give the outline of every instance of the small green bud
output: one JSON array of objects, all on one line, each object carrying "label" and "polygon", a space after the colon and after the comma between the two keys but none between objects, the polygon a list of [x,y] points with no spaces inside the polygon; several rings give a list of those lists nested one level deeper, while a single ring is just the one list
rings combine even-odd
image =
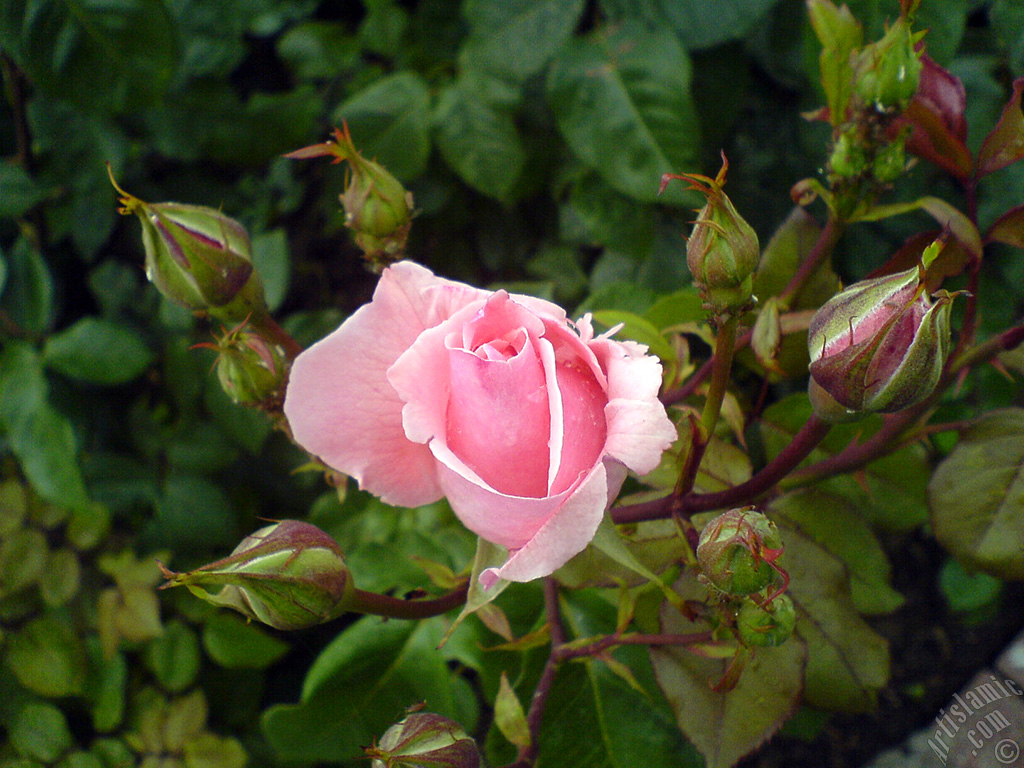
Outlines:
[{"label": "small green bud", "polygon": [[246,328],[244,324],[229,331],[214,344],[202,344],[198,346],[216,349],[219,354],[216,365],[218,378],[224,390],[235,403],[271,409],[280,404],[288,369],[285,352],[279,345],[268,342],[260,335]]},{"label": "small green bud", "polygon": [[412,197],[397,179],[378,163],[363,158],[356,148],[346,125],[341,129],[334,129],[334,140],[304,148],[284,156],[289,158],[302,159],[323,156],[334,156],[335,162],[348,161],[349,171],[344,192],[339,196],[346,215],[346,226],[353,230],[356,243],[364,252],[366,258],[378,269],[402,258],[411,224],[413,209]]},{"label": "small green bud", "polygon": [[[923,400],[933,392],[939,380],[951,347],[950,317],[953,294],[941,290],[934,302],[925,294],[923,265],[903,272],[855,283],[826,302],[812,318],[807,335],[811,362],[809,368],[813,381],[850,414],[898,411]],[[819,413],[822,418],[830,418],[827,410]]]},{"label": "small green bud", "polygon": [[413,712],[385,732],[376,746],[363,749],[371,759],[371,768],[479,768],[481,762],[480,753],[474,740],[468,736],[459,724],[442,716],[430,713]]},{"label": "small green bud", "polygon": [[862,176],[868,168],[868,159],[858,135],[856,124],[850,124],[839,135],[834,144],[829,160],[829,173],[835,179],[852,179]]},{"label": "small green bud", "polygon": [[795,627],[797,617],[794,605],[788,594],[781,594],[762,606],[750,599],[744,601],[737,617],[737,628],[741,642],[746,646],[769,647],[777,647],[786,641],[792,634]]},{"label": "small green bud", "polygon": [[701,571],[700,578],[722,592],[737,596],[750,595],[773,585],[780,576],[786,578],[776,562],[785,549],[775,524],[762,513],[749,507],[731,510],[716,517],[705,526],[700,535],[696,555]]},{"label": "small green bud", "polygon": [[760,259],[760,248],[756,233],[740,215],[722,189],[728,168],[728,163],[723,154],[723,165],[715,179],[695,174],[665,174],[662,178],[662,191],[673,178],[690,182],[690,188],[706,196],[707,203],[700,209],[687,245],[687,264],[706,304],[717,314],[740,310],[749,305],[752,297],[753,277]]},{"label": "small green bud", "polygon": [[920,59],[922,53],[916,50],[916,44],[922,35],[910,32],[910,24],[907,18],[901,16],[881,39],[864,47],[859,53],[855,66],[855,91],[865,104],[871,105],[879,112],[886,113],[903,111],[918,90],[922,66]]},{"label": "small green bud", "polygon": [[152,204],[142,201],[127,193],[118,186],[111,173],[111,181],[120,196],[122,215],[136,214],[142,224],[147,277],[168,299],[193,311],[208,311],[230,321],[236,322],[265,307],[261,282],[253,267],[249,237],[243,226],[214,208],[169,202]]},{"label": "small green bud", "polygon": [[895,181],[904,171],[906,167],[905,142],[905,134],[887,144],[879,146],[872,164],[872,175],[879,182],[885,184]]},{"label": "small green bud", "polygon": [[[350,574],[338,545],[329,535],[309,523],[293,520],[285,520],[259,530],[244,539],[230,556],[186,573],[175,573],[161,566],[167,582],[162,588],[184,585],[197,596],[215,605],[231,607],[249,617],[278,629],[291,630],[306,628],[336,618],[348,608],[354,588]],[[217,594],[210,594],[207,587],[225,585]]]}]

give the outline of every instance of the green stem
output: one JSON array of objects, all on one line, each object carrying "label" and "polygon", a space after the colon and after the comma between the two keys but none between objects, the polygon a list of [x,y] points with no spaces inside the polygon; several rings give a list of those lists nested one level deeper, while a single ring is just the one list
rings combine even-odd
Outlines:
[{"label": "green stem", "polygon": [[270,314],[264,311],[250,318],[249,326],[267,341],[277,344],[284,350],[285,354],[289,360],[294,360],[303,350],[302,346],[276,322]]},{"label": "green stem", "polygon": [[468,580],[451,592],[438,598],[406,600],[363,590],[355,589],[351,597],[352,601],[347,609],[352,612],[369,614],[398,619],[424,619],[443,614],[465,604],[468,587]]}]

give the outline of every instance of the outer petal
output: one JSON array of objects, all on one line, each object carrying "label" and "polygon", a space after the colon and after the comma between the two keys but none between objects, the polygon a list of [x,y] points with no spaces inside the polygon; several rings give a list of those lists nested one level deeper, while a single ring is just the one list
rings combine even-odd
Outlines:
[{"label": "outer petal", "polygon": [[331,467],[356,478],[360,485],[392,505],[417,506],[437,500],[443,495],[436,477],[435,462],[427,447],[407,440],[401,423],[402,402],[387,380],[386,371],[424,330],[438,324],[464,305],[488,296],[487,292],[435,277],[430,271],[410,262],[401,262],[384,271],[371,303],[360,308],[334,332],[297,357],[291,371],[284,409],[296,441]]},{"label": "outer petal", "polygon": [[646,354],[646,347],[630,342],[619,342],[601,337],[590,343],[607,374],[609,401],[605,408],[608,430],[605,455],[624,464],[632,470],[641,474],[651,471],[657,466],[662,454],[677,437],[676,430],[657,397],[662,378],[660,361]]},{"label": "outer petal", "polygon": [[604,464],[600,462],[570,496],[563,501],[531,539],[524,546],[510,553],[508,561],[498,569],[488,569],[480,575],[481,584],[486,588],[500,579],[523,582],[549,575],[586,547],[593,538],[608,505],[609,494],[608,479]]}]

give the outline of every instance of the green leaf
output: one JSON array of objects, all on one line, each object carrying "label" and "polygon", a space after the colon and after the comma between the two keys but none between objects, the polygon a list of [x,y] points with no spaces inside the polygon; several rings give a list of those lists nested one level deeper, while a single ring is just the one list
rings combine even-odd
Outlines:
[{"label": "green leaf", "polygon": [[430,97],[426,81],[416,73],[405,71],[384,77],[344,102],[331,117],[336,123],[347,122],[356,146],[362,155],[379,163],[400,180],[409,181],[418,177],[424,172],[430,153],[429,115]]},{"label": "green leaf", "polygon": [[601,245],[636,258],[640,258],[649,254],[653,244],[654,232],[654,209],[615,191],[595,172],[588,172],[574,183],[563,215],[578,217],[583,226],[589,243]]},{"label": "green leaf", "polygon": [[[807,648],[798,638],[794,637],[776,648],[760,648],[747,659],[735,688],[727,692],[714,691],[713,687],[725,674],[731,659],[714,659],[695,654],[683,647],[665,646],[651,647],[651,657],[657,682],[674,713],[680,729],[705,757],[707,768],[729,768],[775,733],[799,703]],[[662,609],[662,632],[683,634],[705,630],[707,626],[687,621],[676,609],[666,604]],[[688,569],[674,587],[683,599],[708,600],[707,588],[697,582],[694,572]]]},{"label": "green leaf", "polygon": [[1024,409],[1012,408],[991,412],[981,417],[961,435],[960,441],[935,471],[928,486],[928,498],[935,534],[940,543],[969,570],[979,570],[1004,579],[1024,579],[1024,429]]},{"label": "green leaf", "polygon": [[0,310],[4,311],[14,324],[29,333],[43,333],[51,323],[54,312],[54,284],[48,267],[41,254],[32,247],[26,238],[18,238],[11,249],[4,254],[7,272],[5,289],[0,297]]},{"label": "green leaf", "polygon": [[[627,23],[569,41],[553,62],[547,80],[547,98],[560,131],[577,157],[597,171],[611,187],[637,200],[650,203],[658,199],[658,188],[663,173],[683,171],[695,163],[699,140],[698,125],[690,92],[691,64],[676,36],[664,29],[652,30],[639,23]],[[679,187],[670,187],[660,201],[680,203],[689,197]]]},{"label": "green leaf", "polygon": [[806,642],[808,651],[805,675],[804,702],[814,707],[849,712],[867,712],[875,707],[877,693],[889,680],[889,655],[887,642],[859,617],[850,595],[849,579],[841,562],[800,531],[779,520],[778,524],[786,548],[781,563],[791,576],[788,591],[798,610],[797,634]]},{"label": "green leaf", "polygon": [[73,739],[62,711],[49,702],[33,702],[22,707],[14,717],[10,733],[11,743],[21,756],[37,759],[52,764],[67,750],[73,745]]},{"label": "green leaf", "polygon": [[263,283],[267,306],[272,312],[278,310],[286,295],[289,287],[291,259],[287,234],[283,228],[278,228],[253,236],[251,244],[254,268],[258,271]]},{"label": "green leaf", "polygon": [[878,540],[864,518],[848,500],[843,497],[814,488],[795,491],[774,499],[769,507],[773,515],[779,515],[798,528],[844,563],[849,571],[851,596],[858,611],[865,614],[882,614],[891,612],[903,604],[904,597],[889,585],[892,567]]},{"label": "green leaf", "polygon": [[1011,70],[1016,77],[1024,76],[1024,7],[1014,0],[995,0],[988,13],[990,27],[999,39],[1007,53]]},{"label": "green leaf", "polygon": [[153,103],[165,90],[177,64],[178,48],[173,20],[162,0],[124,0],[114,3],[103,0],[12,0],[4,3],[0,12],[0,44],[30,76],[35,86],[47,93],[73,101],[85,109],[115,111]]},{"label": "green leaf", "polygon": [[364,0],[366,14],[358,30],[359,38],[368,49],[383,56],[393,57],[399,54],[405,32],[409,22],[408,12],[396,4],[395,0]]},{"label": "green leaf", "polygon": [[6,664],[23,686],[43,696],[54,698],[81,694],[84,690],[87,668],[85,650],[69,620],[55,613],[47,613],[26,623],[7,639]]},{"label": "green leaf", "polygon": [[47,403],[48,389],[39,357],[31,347],[21,344],[9,344],[0,354],[0,425],[6,430],[9,446],[21,463],[23,471],[37,493],[45,499],[70,509],[87,509],[91,506],[79,469],[76,438],[70,423]]},{"label": "green leaf", "polygon": [[521,81],[535,74],[546,64],[573,32],[585,5],[584,0],[467,0],[462,9],[471,29],[470,37],[463,43],[462,57],[464,66],[481,69],[494,76],[513,81]]},{"label": "green leaf", "polygon": [[204,625],[202,639],[204,648],[213,660],[222,666],[231,669],[262,669],[272,664],[287,652],[290,646],[284,641],[272,636],[257,626],[234,614],[226,611],[219,611],[210,615]]},{"label": "green leaf", "polygon": [[508,681],[507,676],[503,671],[501,678],[499,692],[494,704],[495,714],[495,724],[505,738],[516,747],[521,749],[529,746],[532,740],[528,725],[522,705]]},{"label": "green leaf", "polygon": [[483,194],[507,202],[522,172],[526,154],[514,122],[510,114],[486,102],[475,92],[457,82],[444,89],[439,96],[433,115],[433,122],[439,148],[446,163],[470,186]]},{"label": "green leaf", "polygon": [[92,317],[85,317],[70,327],[49,337],[43,349],[43,360],[47,366],[71,378],[95,384],[114,385],[131,381],[143,373],[155,361],[155,356],[140,335],[131,328],[113,321]]},{"label": "green leaf", "polygon": [[690,50],[705,48],[743,37],[751,30],[779,0],[716,0],[712,3],[701,0],[673,0],[669,2],[660,2],[659,6],[667,21]]},{"label": "green leaf", "polygon": [[0,598],[13,595],[34,583],[43,575],[48,556],[48,544],[44,533],[33,527],[22,527],[5,534],[0,543]]},{"label": "green leaf", "polygon": [[108,733],[114,730],[122,723],[125,711],[128,676],[128,665],[125,655],[117,650],[111,658],[105,658],[99,642],[95,637],[88,640],[88,650],[91,663],[88,690],[93,726],[99,733]]},{"label": "green leaf", "polygon": [[289,66],[297,78],[304,80],[336,77],[345,70],[356,66],[359,59],[360,45],[358,39],[347,31],[344,25],[336,22],[313,20],[298,24],[288,29],[277,42],[277,53]]},{"label": "green leaf", "polygon": [[198,638],[191,628],[179,620],[173,620],[165,624],[161,634],[146,645],[144,656],[145,665],[155,676],[163,688],[172,692],[182,692],[193,683],[199,670],[201,658]]},{"label": "green leaf", "polygon": [[[0,165],[0,219],[5,218],[13,219],[21,216],[44,199],[48,192],[38,185],[21,166],[9,162]],[[2,280],[0,280],[0,291],[2,291]]]},{"label": "green leaf", "polygon": [[967,619],[970,624],[975,617],[983,620],[992,618],[999,607],[1005,584],[1000,580],[985,573],[968,573],[959,562],[952,558],[948,558],[941,568],[939,575],[939,586],[946,601],[952,611],[962,614],[961,620]]},{"label": "green leaf", "polygon": [[437,618],[421,622],[383,621],[376,617],[365,617],[344,630],[320,655],[307,674],[299,704],[275,704],[263,714],[263,729],[265,736],[279,758],[286,761],[315,762],[334,762],[361,757],[360,745],[367,745],[386,730],[407,707],[424,700],[429,711],[457,720],[471,732],[476,713],[461,711],[467,702],[459,700],[469,692],[463,681],[448,670],[446,654],[437,650],[444,628],[444,622]]}]

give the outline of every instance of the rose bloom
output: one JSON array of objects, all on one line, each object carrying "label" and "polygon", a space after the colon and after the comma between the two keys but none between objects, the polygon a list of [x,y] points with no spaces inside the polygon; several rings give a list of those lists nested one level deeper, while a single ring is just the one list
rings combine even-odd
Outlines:
[{"label": "rose bloom", "polygon": [[383,272],[372,301],[355,312],[337,330],[298,356],[291,371],[284,407],[295,441],[331,467],[356,479],[362,487],[393,506],[416,507],[447,497],[456,515],[473,533],[510,551],[506,564],[481,575],[485,587],[500,579],[523,582],[548,575],[586,547],[625,479],[627,468],[642,474],[652,470],[677,434],[658,398],[662,366],[641,344],[594,336],[589,317],[570,324],[563,310],[548,301],[501,291],[491,292],[442,279],[413,262],[399,262]]}]

